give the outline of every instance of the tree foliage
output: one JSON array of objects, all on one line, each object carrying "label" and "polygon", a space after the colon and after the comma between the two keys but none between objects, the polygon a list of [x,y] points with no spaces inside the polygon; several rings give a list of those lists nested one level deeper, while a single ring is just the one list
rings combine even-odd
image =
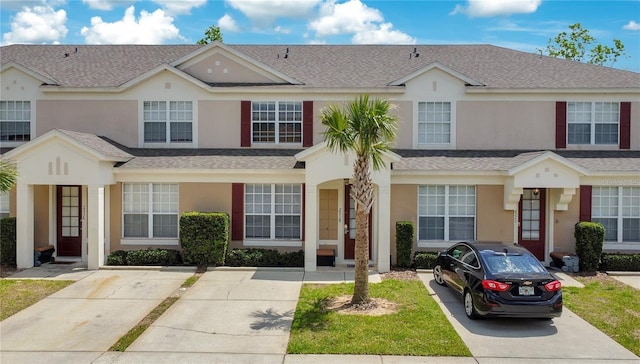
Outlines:
[{"label": "tree foliage", "polygon": [[15,186],[17,179],[17,169],[14,163],[7,160],[0,160],[0,194],[5,193],[11,190]]},{"label": "tree foliage", "polygon": [[564,32],[559,33],[555,38],[549,38],[547,46],[545,50],[547,55],[566,59],[600,65],[612,66],[616,62],[618,58],[625,56],[625,48],[623,43],[618,39],[613,39],[613,46],[608,46],[597,42],[587,29],[582,28],[581,23],[576,23],[569,26],[570,33]]},{"label": "tree foliage", "polygon": [[204,38],[201,39],[196,42],[198,44],[208,44],[215,41],[223,42],[223,38],[222,33],[220,27],[216,26],[211,26],[205,30],[204,34]]},{"label": "tree foliage", "polygon": [[351,198],[355,200],[356,210],[355,269],[355,284],[352,303],[356,304],[369,301],[368,277],[369,237],[369,216],[374,199],[370,167],[377,170],[385,167],[384,153],[390,150],[392,144],[395,140],[398,120],[391,112],[394,106],[384,99],[370,100],[367,95],[363,95],[341,107],[332,105],[322,110],[321,115],[322,124],[327,128],[323,134],[328,147],[331,151],[344,153],[351,152],[355,153],[356,157],[353,168],[353,185],[351,189]]}]

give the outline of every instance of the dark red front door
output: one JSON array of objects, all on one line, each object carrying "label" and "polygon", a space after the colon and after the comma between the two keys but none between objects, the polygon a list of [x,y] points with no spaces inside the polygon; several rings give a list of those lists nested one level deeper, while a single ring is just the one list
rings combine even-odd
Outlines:
[{"label": "dark red front door", "polygon": [[525,188],[519,204],[519,230],[518,228],[519,243],[529,250],[540,260],[544,260],[545,254],[545,213],[546,189],[537,189]]},{"label": "dark red front door", "polygon": [[[345,204],[344,208],[345,214],[344,219],[345,223],[344,246],[344,259],[355,259],[355,248],[356,226],[356,220],[355,201],[350,196],[351,185],[345,185]],[[370,260],[372,255],[371,238],[372,224],[371,213],[369,215],[369,258]]]},{"label": "dark red front door", "polygon": [[81,190],[81,186],[57,186],[57,256],[81,256],[82,252],[81,246],[82,240],[81,209],[82,211]]}]

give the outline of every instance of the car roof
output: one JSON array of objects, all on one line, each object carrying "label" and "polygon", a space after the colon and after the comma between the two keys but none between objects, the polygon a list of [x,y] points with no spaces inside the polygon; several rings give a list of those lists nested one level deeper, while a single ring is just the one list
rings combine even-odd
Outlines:
[{"label": "car roof", "polygon": [[479,252],[488,251],[499,252],[503,253],[504,252],[514,254],[520,254],[529,252],[527,249],[516,243],[510,242],[486,241],[465,241],[459,243],[464,243],[472,247]]}]

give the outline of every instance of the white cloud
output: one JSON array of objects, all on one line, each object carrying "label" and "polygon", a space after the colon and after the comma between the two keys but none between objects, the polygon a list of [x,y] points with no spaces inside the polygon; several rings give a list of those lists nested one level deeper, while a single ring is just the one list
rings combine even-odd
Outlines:
[{"label": "white cloud", "polygon": [[229,5],[242,13],[251,20],[253,24],[259,27],[267,27],[273,24],[279,18],[303,19],[311,15],[312,11],[322,0],[230,0],[225,0]]},{"label": "white cloud", "polygon": [[416,43],[416,40],[405,33],[397,30],[393,30],[393,25],[388,22],[384,22],[383,14],[377,9],[369,7],[364,4],[359,0],[348,0],[347,2],[336,4],[335,0],[330,0],[321,6],[320,17],[309,24],[309,28],[316,32],[316,37],[323,38],[328,36],[346,34],[354,34],[352,38],[352,42],[358,44],[385,44],[394,43],[411,44]]},{"label": "white cloud", "polygon": [[117,6],[125,6],[133,3],[138,0],[83,0],[81,1],[92,9],[107,11],[113,10]]},{"label": "white cloud", "polygon": [[291,33],[291,29],[282,27],[281,26],[277,26],[274,28],[274,32],[281,34],[289,34]]},{"label": "white cloud", "polygon": [[540,5],[543,0],[467,0],[467,6],[465,6],[458,4],[449,15],[464,14],[470,17],[489,17],[507,15],[518,13],[534,13]]},{"label": "white cloud", "polygon": [[91,18],[91,27],[83,27],[81,33],[85,38],[85,42],[89,44],[161,44],[171,40],[182,39],[179,34],[179,30],[173,25],[173,17],[167,16],[163,10],[158,9],[152,13],[142,10],[139,19],[136,19],[134,6],[130,6],[126,10],[123,19],[112,23],[104,22],[101,17],[95,17]]},{"label": "white cloud", "polygon": [[200,7],[206,4],[207,0],[152,0],[156,3],[162,6],[165,10],[168,15],[181,15],[190,14],[191,10],[194,8]]},{"label": "white cloud", "polygon": [[636,21],[630,20],[629,23],[624,26],[623,25],[623,29],[628,30],[636,30],[634,31],[640,30],[640,24],[635,22]]},{"label": "white cloud", "polygon": [[225,13],[225,15],[221,17],[218,21],[218,26],[222,32],[238,32],[240,29],[236,22],[235,21],[230,15]]},{"label": "white cloud", "polygon": [[50,6],[40,6],[28,7],[24,6],[15,16],[11,17],[11,31],[3,34],[3,44],[24,43],[57,43],[65,37],[68,31],[65,25],[67,21],[66,11],[61,9],[56,11]]}]

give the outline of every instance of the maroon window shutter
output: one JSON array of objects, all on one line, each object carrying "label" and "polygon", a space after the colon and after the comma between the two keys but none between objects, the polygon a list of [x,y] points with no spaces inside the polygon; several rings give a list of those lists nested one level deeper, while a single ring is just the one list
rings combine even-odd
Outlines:
[{"label": "maroon window shutter", "polygon": [[566,116],[567,102],[556,102],[556,139],[555,143],[557,149],[566,148],[567,144],[566,142],[567,138],[567,127]]},{"label": "maroon window shutter", "polygon": [[303,132],[302,141],[302,147],[309,147],[313,146],[313,101],[303,101],[303,119],[302,128]]},{"label": "maroon window shutter", "polygon": [[301,235],[301,239],[304,243],[305,239],[305,214],[306,196],[306,192],[305,185],[304,183],[300,186],[302,186],[302,207],[301,205],[302,211],[302,218],[301,226],[302,230]]},{"label": "maroon window shutter", "polygon": [[231,235],[232,240],[244,240],[244,184],[240,183],[232,183],[232,196]]},{"label": "maroon window shutter", "polygon": [[251,147],[251,101],[241,101],[241,124],[240,128],[241,134],[241,147]]},{"label": "maroon window shutter", "polygon": [[630,149],[631,123],[631,102],[621,102],[620,105],[620,149]]},{"label": "maroon window shutter", "polygon": [[580,221],[591,221],[592,201],[592,186],[582,185],[580,187],[580,208],[579,217]]}]

